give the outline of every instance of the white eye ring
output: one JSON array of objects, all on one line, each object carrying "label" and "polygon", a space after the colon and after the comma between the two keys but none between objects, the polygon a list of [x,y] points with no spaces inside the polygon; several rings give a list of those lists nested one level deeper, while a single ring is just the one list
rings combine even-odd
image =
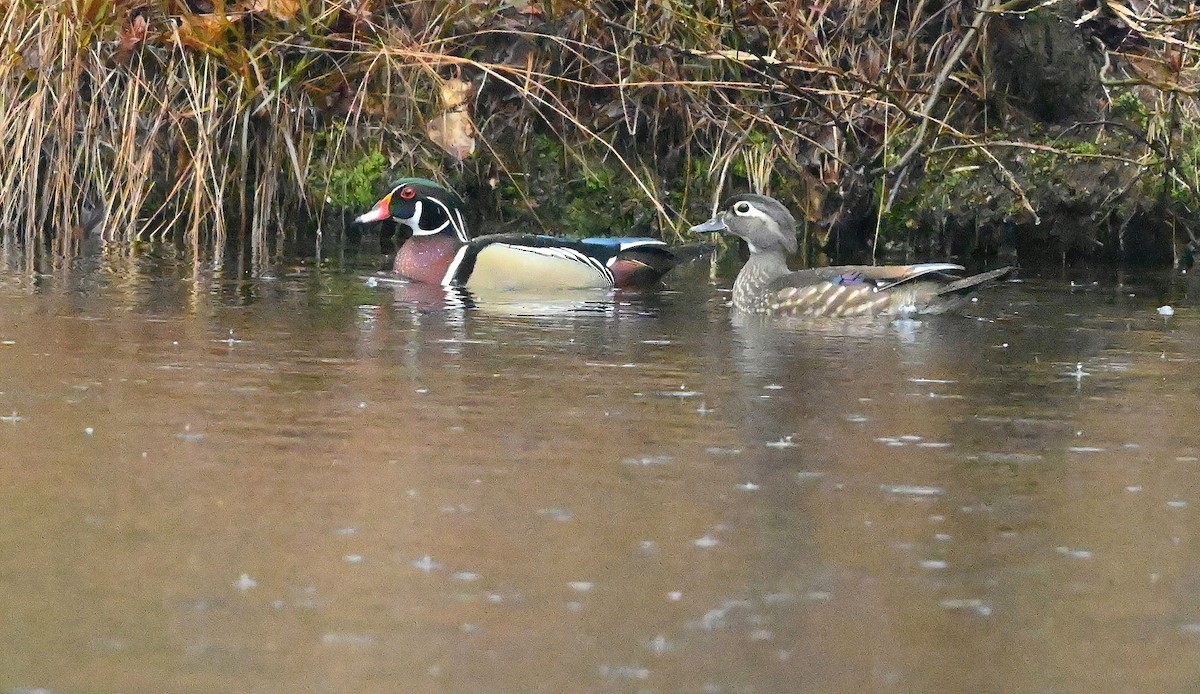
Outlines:
[{"label": "white eye ring", "polygon": [[741,215],[745,215],[749,213],[751,209],[751,205],[748,202],[742,201],[735,204],[733,209],[736,214]]}]

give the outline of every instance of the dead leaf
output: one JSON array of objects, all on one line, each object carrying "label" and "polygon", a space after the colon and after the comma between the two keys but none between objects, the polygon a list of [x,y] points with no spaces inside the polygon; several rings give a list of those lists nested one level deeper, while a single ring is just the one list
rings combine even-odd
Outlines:
[{"label": "dead leaf", "polygon": [[474,92],[474,87],[470,82],[457,78],[451,78],[443,81],[440,86],[440,96],[445,110],[426,124],[426,133],[429,138],[452,156],[461,161],[473,154],[476,148],[473,123],[466,107]]},{"label": "dead leaf", "polygon": [[471,83],[457,78],[453,78],[443,81],[440,87],[440,94],[443,105],[447,110],[454,109],[464,105],[470,99],[473,94],[474,89]]},{"label": "dead leaf", "polygon": [[117,56],[120,61],[128,61],[136,49],[145,42],[150,24],[144,15],[138,14],[133,17],[130,23],[120,28]]},{"label": "dead leaf", "polygon": [[426,135],[435,143],[457,160],[462,161],[475,152],[476,146],[473,123],[469,115],[464,108],[445,112],[431,119],[426,126]]},{"label": "dead leaf", "polygon": [[192,14],[176,16],[176,34],[180,43],[187,47],[199,50],[217,50],[224,44],[233,27],[234,22],[241,20],[244,15],[204,14]]},{"label": "dead leaf", "polygon": [[250,13],[266,13],[281,21],[289,21],[295,18],[300,9],[300,0],[252,0],[247,8]]},{"label": "dead leaf", "polygon": [[536,0],[512,0],[511,5],[518,13],[526,15],[539,16],[544,14],[541,3]]},{"label": "dead leaf", "polygon": [[699,57],[710,59],[721,59],[730,60],[747,63],[756,62],[761,62],[765,64],[780,64],[781,62],[776,56],[773,51],[767,54],[762,56],[747,52],[731,49],[724,49],[716,51],[707,52],[691,49],[686,52]]}]

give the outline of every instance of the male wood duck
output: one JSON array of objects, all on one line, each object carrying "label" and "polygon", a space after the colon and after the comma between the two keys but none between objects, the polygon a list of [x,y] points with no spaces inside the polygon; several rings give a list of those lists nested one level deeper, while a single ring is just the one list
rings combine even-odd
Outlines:
[{"label": "male wood duck", "polygon": [[1015,271],[1015,267],[1005,267],[966,277],[958,275],[966,269],[958,264],[940,262],[898,266],[838,266],[792,271],[786,265],[786,254],[797,251],[795,219],[786,207],[773,198],[752,194],[742,194],[729,198],[715,217],[690,229],[694,233],[721,232],[737,236],[748,242],[750,257],[734,282],[733,307],[745,313],[801,317],[836,317],[889,314],[902,316],[943,312],[954,307],[972,290],[1006,277]]},{"label": "male wood duck", "polygon": [[593,238],[577,240],[541,235],[504,233],[470,239],[458,196],[430,179],[406,178],[396,183],[392,190],[369,211],[356,218],[357,223],[370,223],[390,218],[411,228],[412,237],[403,243],[395,258],[393,272],[416,282],[471,289],[521,290],[644,287],[655,283],[678,262],[666,243],[653,238]]}]

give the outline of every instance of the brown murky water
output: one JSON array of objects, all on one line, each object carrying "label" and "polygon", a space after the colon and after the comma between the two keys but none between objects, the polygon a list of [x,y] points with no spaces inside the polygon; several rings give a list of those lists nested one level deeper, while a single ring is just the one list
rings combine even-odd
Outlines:
[{"label": "brown murky water", "polygon": [[[152,692],[541,692],[1188,691],[1200,684],[1200,435],[1200,322],[1187,281],[1156,276],[1082,283],[1032,278],[988,292],[962,314],[929,320],[777,326],[732,323],[724,305],[729,279],[710,286],[702,268],[677,274],[668,291],[643,296],[503,297],[463,310],[436,293],[364,285],[354,276],[299,271],[240,284],[165,261],[107,261],[39,276],[0,274],[0,645],[0,692],[45,688],[56,694]],[[1154,310],[1168,301],[1178,310],[1167,320]]]}]

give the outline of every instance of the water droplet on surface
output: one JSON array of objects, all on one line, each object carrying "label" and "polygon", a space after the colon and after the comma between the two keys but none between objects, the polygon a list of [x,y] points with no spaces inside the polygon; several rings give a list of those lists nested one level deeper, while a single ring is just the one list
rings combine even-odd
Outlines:
[{"label": "water droplet on surface", "polygon": [[372,635],[366,634],[342,633],[330,632],[322,635],[321,639],[321,643],[327,645],[351,645],[360,646],[374,644],[377,639]]},{"label": "water droplet on surface", "polygon": [[1063,556],[1074,559],[1089,559],[1093,557],[1093,552],[1085,549],[1074,549],[1062,546],[1056,548],[1056,551]]},{"label": "water droplet on surface", "polygon": [[673,645],[664,634],[657,635],[648,642],[647,647],[656,654],[661,655],[673,650]]},{"label": "water droplet on surface", "polygon": [[798,445],[792,441],[794,435],[787,435],[776,441],[766,443],[765,446],[772,448],[780,449],[796,447]]},{"label": "water droplet on surface", "polygon": [[641,467],[645,467],[663,465],[673,461],[675,457],[673,455],[665,454],[664,455],[646,456],[638,458],[628,458],[623,461],[626,465]]},{"label": "water droplet on surface", "polygon": [[939,487],[929,486],[894,484],[882,484],[880,487],[881,491],[896,494],[923,497],[927,497],[940,496],[946,493],[944,489]]}]

